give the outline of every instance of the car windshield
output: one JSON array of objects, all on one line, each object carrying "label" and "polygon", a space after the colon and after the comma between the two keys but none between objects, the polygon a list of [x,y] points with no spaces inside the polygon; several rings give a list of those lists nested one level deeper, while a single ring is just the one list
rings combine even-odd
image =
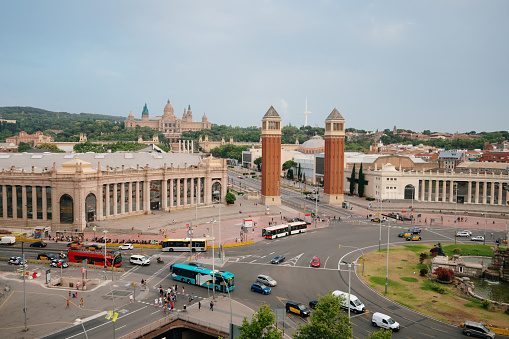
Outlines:
[{"label": "car windshield", "polygon": [[298,306],[299,310],[305,310],[306,308],[303,304],[299,304]]},{"label": "car windshield", "polygon": [[359,299],[354,299],[356,300],[351,300],[352,305],[356,306],[360,306],[362,304]]},{"label": "car windshield", "polygon": [[259,283],[259,287],[262,289],[264,289],[268,287],[263,284]]},{"label": "car windshield", "polygon": [[314,264],[315,263],[319,262],[319,260],[317,259],[313,259]]},{"label": "car windshield", "polygon": [[388,318],[387,320],[388,324],[392,325],[393,324],[396,322],[391,318]]}]

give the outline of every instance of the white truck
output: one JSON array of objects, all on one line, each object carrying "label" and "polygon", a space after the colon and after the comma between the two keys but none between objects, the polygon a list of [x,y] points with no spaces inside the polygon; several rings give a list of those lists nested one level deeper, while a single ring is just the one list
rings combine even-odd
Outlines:
[{"label": "white truck", "polygon": [[17,242],[16,241],[15,237],[7,236],[5,236],[0,238],[0,244],[3,245],[13,245]]},{"label": "white truck", "polygon": [[374,312],[372,318],[372,325],[376,327],[379,327],[392,330],[393,331],[399,331],[400,327],[399,323],[393,320],[390,316],[378,312]]},{"label": "white truck", "polygon": [[[356,313],[364,313],[366,309],[365,310],[365,306],[355,295],[351,294],[350,295],[350,310]],[[341,298],[341,307],[345,309],[348,309],[348,293],[337,290],[331,293],[333,295]]]}]

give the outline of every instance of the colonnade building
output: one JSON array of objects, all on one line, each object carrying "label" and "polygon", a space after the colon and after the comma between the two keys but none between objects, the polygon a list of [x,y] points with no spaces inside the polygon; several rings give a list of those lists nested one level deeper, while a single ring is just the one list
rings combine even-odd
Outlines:
[{"label": "colonnade building", "polygon": [[[474,173],[470,170],[465,172],[453,171],[444,172],[426,171],[406,171],[387,163],[380,168],[368,169],[363,171],[365,178],[365,188],[364,195],[379,199],[412,199],[423,202],[433,202],[498,205],[509,206],[509,175],[502,173]],[[349,187],[352,168],[345,168],[345,187]]]},{"label": "colonnade building", "polygon": [[50,226],[52,231],[82,231],[88,222],[117,219],[135,215],[150,214],[152,210],[172,211],[202,205],[209,205],[221,199],[226,193],[227,171],[225,160],[210,157],[202,159],[199,155],[179,153],[106,153],[63,154],[46,152],[41,154],[0,154],[0,228],[33,228],[39,226]]}]

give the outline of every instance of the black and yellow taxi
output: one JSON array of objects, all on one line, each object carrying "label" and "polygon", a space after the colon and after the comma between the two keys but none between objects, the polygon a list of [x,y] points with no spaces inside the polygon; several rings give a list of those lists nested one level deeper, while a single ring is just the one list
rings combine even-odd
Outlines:
[{"label": "black and yellow taxi", "polygon": [[303,304],[298,302],[292,301],[288,301],[286,304],[286,312],[289,312],[294,313],[303,317],[307,317],[310,316],[310,310]]},{"label": "black and yellow taxi", "polygon": [[378,217],[374,217],[376,218],[372,218],[371,221],[374,222],[380,223],[383,221]]},{"label": "black and yellow taxi", "polygon": [[45,253],[41,253],[37,255],[37,260],[45,260],[52,261],[58,259],[52,254]]},{"label": "black and yellow taxi", "polygon": [[69,243],[68,242],[67,247],[75,246],[78,246],[83,245],[83,242],[75,241]]},{"label": "black and yellow taxi", "polygon": [[413,235],[406,237],[406,240],[409,241],[420,241],[421,239],[422,238],[418,235]]},{"label": "black and yellow taxi", "polygon": [[85,245],[85,248],[91,250],[101,250],[102,248],[103,247],[95,244],[87,245],[89,244]]},{"label": "black and yellow taxi", "polygon": [[406,238],[412,236],[412,233],[407,231],[403,232],[402,232],[398,234],[398,237],[402,237]]}]

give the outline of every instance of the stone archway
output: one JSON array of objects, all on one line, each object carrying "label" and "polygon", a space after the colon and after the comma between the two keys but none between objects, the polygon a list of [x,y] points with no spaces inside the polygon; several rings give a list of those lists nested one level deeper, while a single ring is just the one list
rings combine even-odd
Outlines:
[{"label": "stone archway", "polygon": [[222,187],[220,182],[218,181],[217,181],[212,184],[212,203],[216,202],[220,202],[222,199],[221,200],[222,194]]},{"label": "stone archway", "polygon": [[94,222],[96,218],[96,213],[97,203],[95,194],[91,193],[89,194],[88,194],[85,200],[85,204],[86,222]]},{"label": "stone archway", "polygon": [[415,199],[415,186],[414,186],[410,184],[405,186],[404,197],[404,199]]},{"label": "stone archway", "polygon": [[61,196],[60,201],[60,223],[68,223],[72,224],[74,220],[73,201],[72,197],[67,194],[65,194]]}]

